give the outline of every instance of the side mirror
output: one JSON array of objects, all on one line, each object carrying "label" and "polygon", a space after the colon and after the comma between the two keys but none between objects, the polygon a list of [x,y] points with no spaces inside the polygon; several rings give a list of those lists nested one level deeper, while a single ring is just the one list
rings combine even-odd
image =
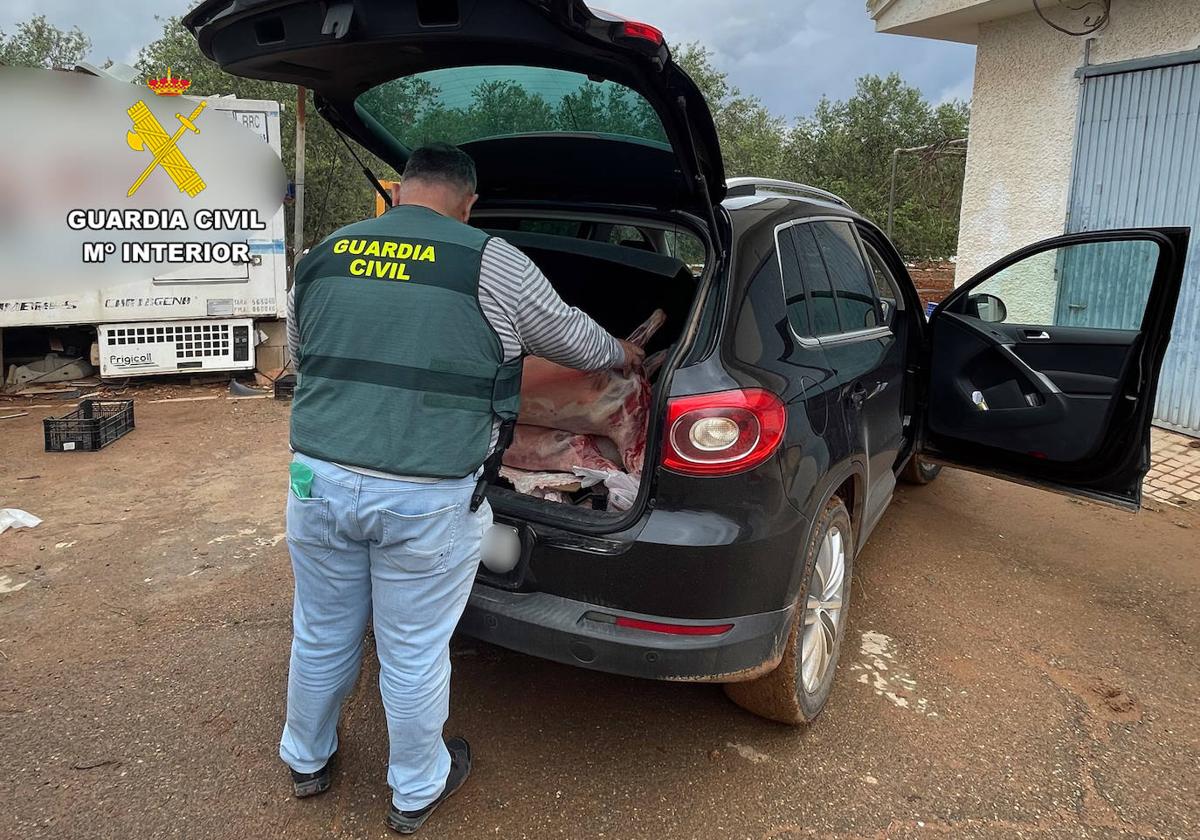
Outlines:
[{"label": "side mirror", "polygon": [[1003,301],[994,295],[984,293],[968,296],[965,302],[964,314],[989,323],[1000,323],[1005,321],[1007,317],[1007,308]]}]

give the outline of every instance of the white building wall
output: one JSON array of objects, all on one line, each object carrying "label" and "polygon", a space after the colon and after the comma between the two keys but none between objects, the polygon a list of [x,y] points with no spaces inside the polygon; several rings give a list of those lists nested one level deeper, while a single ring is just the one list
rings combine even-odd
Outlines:
[{"label": "white building wall", "polygon": [[869,0],[869,8],[879,30],[911,35],[974,42],[974,29],[978,21],[1020,13],[1030,9],[1031,0]]},{"label": "white building wall", "polygon": [[[957,282],[963,282],[995,260],[1023,246],[1064,232],[1071,177],[1080,86],[1074,72],[1084,64],[1087,39],[1058,34],[1032,12],[980,25],[970,135],[962,209]],[[1200,48],[1200,3],[1195,0],[1113,0],[1111,24],[1092,37],[1090,63],[1101,64]]]}]

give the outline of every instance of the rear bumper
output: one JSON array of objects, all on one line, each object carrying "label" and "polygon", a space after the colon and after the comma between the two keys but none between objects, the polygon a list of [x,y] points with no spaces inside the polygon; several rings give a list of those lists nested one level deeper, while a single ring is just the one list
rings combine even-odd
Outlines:
[{"label": "rear bumper", "polygon": [[[515,593],[476,583],[458,629],[472,637],[513,650],[563,663],[621,675],[652,679],[711,682],[734,682],[752,679],[770,671],[780,659],[790,625],[791,607],[772,612],[719,620],[692,621],[617,611],[541,592]],[[587,618],[588,613],[601,613],[663,623],[707,625],[729,623],[734,627],[719,636],[680,636],[625,628]]]}]

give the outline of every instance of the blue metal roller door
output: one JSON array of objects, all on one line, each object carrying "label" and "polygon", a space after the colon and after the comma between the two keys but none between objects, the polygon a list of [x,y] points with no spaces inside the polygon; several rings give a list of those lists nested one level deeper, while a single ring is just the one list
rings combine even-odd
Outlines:
[{"label": "blue metal roller door", "polygon": [[[1067,228],[1070,232],[1126,227],[1176,225],[1193,227],[1194,233],[1185,280],[1157,397],[1156,423],[1200,436],[1200,54],[1163,58],[1162,66],[1140,67],[1135,64],[1085,69]],[[1063,324],[1112,324],[1135,317],[1117,310],[1126,295],[1112,295],[1111,280],[1118,272],[1067,272],[1058,297],[1056,322]]]}]

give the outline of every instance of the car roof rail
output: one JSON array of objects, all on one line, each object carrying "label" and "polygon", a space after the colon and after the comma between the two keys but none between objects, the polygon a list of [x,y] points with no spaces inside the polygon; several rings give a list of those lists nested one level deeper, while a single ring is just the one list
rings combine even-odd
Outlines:
[{"label": "car roof rail", "polygon": [[835,203],[848,209],[852,209],[847,201],[834,193],[809,185],[776,179],[753,177],[738,177],[727,180],[727,193],[728,197],[752,196],[762,192],[773,192],[790,194],[805,198],[815,198]]}]

